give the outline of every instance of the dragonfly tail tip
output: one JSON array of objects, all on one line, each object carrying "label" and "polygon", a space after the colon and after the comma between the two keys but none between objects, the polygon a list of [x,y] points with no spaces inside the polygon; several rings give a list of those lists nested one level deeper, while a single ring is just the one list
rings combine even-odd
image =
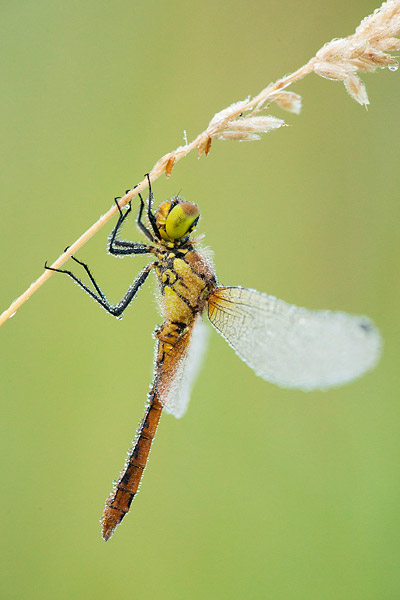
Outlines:
[{"label": "dragonfly tail tip", "polygon": [[104,540],[104,541],[108,541],[112,536],[116,527],[116,523],[107,519],[104,519],[102,523],[102,536]]}]

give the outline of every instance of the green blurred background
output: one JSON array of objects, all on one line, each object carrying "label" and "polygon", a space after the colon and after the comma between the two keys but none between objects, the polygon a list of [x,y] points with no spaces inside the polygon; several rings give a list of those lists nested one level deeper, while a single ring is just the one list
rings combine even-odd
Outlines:
[{"label": "green blurred background", "polygon": [[[209,157],[198,160],[194,153],[176,166],[170,179],[161,178],[153,187],[158,201],[180,192],[203,210],[199,232],[206,232],[221,283],[252,287],[308,308],[329,308],[370,315],[380,327],[386,343],[379,368],[349,386],[323,393],[288,392],[258,379],[215,332],[211,332],[209,350],[185,419],[163,417],[140,492],[129,515],[108,544],[101,541],[99,519],[113,479],[117,477],[140,418],[152,374],[153,328],[160,322],[150,282],[120,322],[108,316],[65,277],[53,277],[0,330],[1,363],[2,599],[132,598],[193,599],[399,599],[399,301],[400,74],[385,70],[364,77],[371,102],[368,112],[349,98],[341,84],[310,76],[291,89],[303,95],[304,107],[300,117],[271,108],[290,125],[253,143],[215,142]],[[348,34],[378,5],[373,1],[236,2],[128,1],[53,2],[2,2],[0,33],[2,150],[1,213],[1,311],[41,273],[45,259],[52,261],[112,204],[112,199],[137,183],[162,154],[200,133],[214,113],[305,63],[327,40]],[[120,298],[145,261],[141,258],[117,260],[104,252],[111,223],[80,251],[113,302]],[[132,223],[130,238],[140,239]]]}]

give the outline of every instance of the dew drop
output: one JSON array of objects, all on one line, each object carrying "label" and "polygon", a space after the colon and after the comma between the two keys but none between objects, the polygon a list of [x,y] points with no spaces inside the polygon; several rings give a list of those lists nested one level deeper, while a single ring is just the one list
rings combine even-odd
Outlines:
[{"label": "dew drop", "polygon": [[388,67],[390,71],[394,72],[398,70],[398,66],[400,65],[396,64],[391,64],[393,65],[389,65]]}]

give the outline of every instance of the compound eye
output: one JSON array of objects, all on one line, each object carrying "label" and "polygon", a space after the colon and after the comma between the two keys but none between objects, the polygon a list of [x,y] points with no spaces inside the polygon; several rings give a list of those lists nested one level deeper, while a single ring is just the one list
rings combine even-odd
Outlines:
[{"label": "compound eye", "polygon": [[199,210],[197,206],[188,202],[181,202],[172,208],[167,217],[165,227],[168,237],[173,240],[177,240],[187,235],[196,224],[199,217]]}]

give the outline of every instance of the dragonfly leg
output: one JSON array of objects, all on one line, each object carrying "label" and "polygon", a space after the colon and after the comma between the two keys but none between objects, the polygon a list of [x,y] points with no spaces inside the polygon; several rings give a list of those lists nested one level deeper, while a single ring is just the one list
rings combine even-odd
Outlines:
[{"label": "dragonfly leg", "polygon": [[[153,231],[155,235],[158,239],[160,238],[159,231],[157,226],[155,217],[151,209],[154,197],[152,192],[150,179],[148,172],[146,175],[149,185],[149,190],[148,209],[147,213]],[[142,221],[142,216],[145,204],[142,197],[139,192],[140,205],[138,214],[137,219],[137,224],[139,228],[150,241],[154,242],[154,237],[152,234]],[[126,215],[124,216],[119,224],[117,223],[116,230],[120,226]],[[120,208],[117,203],[120,213],[120,218],[122,217],[122,213]],[[128,189],[126,193],[128,193]]]},{"label": "dragonfly leg", "polygon": [[154,238],[147,227],[144,224],[141,219],[142,219],[142,215],[145,204],[142,197],[140,193],[138,195],[140,200],[140,204],[139,211],[137,218],[137,224],[141,231],[153,242],[154,242]]},{"label": "dragonfly leg", "polygon": [[109,302],[100,288],[97,283],[86,264],[71,256],[74,261],[83,266],[93,285],[95,292],[92,290],[70,271],[69,270],[57,269],[47,266],[47,261],[45,264],[45,269],[67,274],[69,276],[108,312],[114,316],[119,317],[130,304],[138,291],[145,281],[153,266],[152,262],[144,268],[133,282],[126,293],[120,301],[114,305]]},{"label": "dragonfly leg", "polygon": [[149,194],[147,212],[148,218],[155,236],[157,239],[161,239],[158,227],[156,223],[156,218],[152,211],[152,204],[154,197],[152,191],[150,177],[148,172],[146,176],[148,180],[149,188]]},{"label": "dragonfly leg", "polygon": [[[131,211],[131,202],[128,203],[127,208],[124,213],[118,203],[118,198],[114,199],[119,211],[119,217],[117,222],[109,237],[108,251],[114,255],[122,255],[143,254],[151,252],[152,247],[145,244],[133,242],[124,241],[116,239],[118,232],[122,226],[123,222]],[[142,208],[141,206],[139,213],[141,215]],[[142,198],[140,203],[143,203]]]}]

